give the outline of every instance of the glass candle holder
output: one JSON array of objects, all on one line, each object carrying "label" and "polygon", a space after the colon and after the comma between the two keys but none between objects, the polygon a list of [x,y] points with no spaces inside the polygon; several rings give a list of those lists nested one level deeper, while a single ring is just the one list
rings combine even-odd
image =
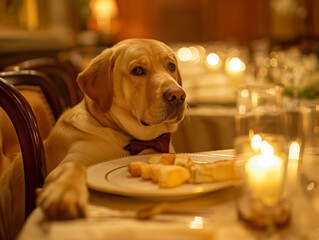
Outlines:
[{"label": "glass candle holder", "polygon": [[234,144],[236,152],[236,158],[240,167],[238,171],[243,180],[241,187],[241,194],[237,202],[238,217],[253,226],[260,227],[267,227],[270,225],[283,225],[288,222],[290,215],[290,205],[285,196],[285,184],[287,164],[288,146],[285,134],[285,119],[282,104],[282,93],[283,89],[277,86],[260,86],[239,89],[237,97],[236,132],[236,136]]},{"label": "glass candle holder", "polygon": [[304,192],[311,200],[312,205],[315,212],[319,214],[319,105],[313,104],[306,106],[301,106],[302,122],[302,135],[301,156],[300,161],[298,167],[299,178],[302,188]]}]

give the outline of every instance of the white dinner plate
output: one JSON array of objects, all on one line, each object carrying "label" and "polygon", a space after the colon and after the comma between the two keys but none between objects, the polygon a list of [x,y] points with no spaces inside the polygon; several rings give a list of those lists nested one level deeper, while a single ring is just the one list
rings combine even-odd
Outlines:
[{"label": "white dinner plate", "polygon": [[[190,197],[209,192],[229,187],[233,185],[233,181],[227,181],[210,183],[200,184],[188,184],[186,183],[180,186],[172,188],[159,188],[157,184],[149,180],[143,180],[139,177],[133,177],[129,174],[127,166],[130,162],[137,161],[148,161],[151,155],[141,155],[137,156],[133,156],[116,159],[99,163],[89,167],[87,170],[88,176],[88,186],[92,189],[108,193],[132,197],[138,197],[156,199],[173,199]],[[193,161],[206,162],[213,162],[217,160],[233,160],[234,156],[230,155],[215,154],[211,155],[197,154],[189,154],[189,155]]]}]

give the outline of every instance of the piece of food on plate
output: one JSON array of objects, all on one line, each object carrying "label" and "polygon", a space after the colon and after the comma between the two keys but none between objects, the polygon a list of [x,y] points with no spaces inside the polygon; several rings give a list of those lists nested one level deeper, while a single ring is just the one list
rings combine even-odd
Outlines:
[{"label": "piece of food on plate", "polygon": [[146,165],[148,163],[137,161],[139,162],[132,162],[128,164],[128,172],[132,175],[130,176],[137,177],[141,176],[141,167],[142,165]]},{"label": "piece of food on plate", "polygon": [[188,154],[176,154],[175,157],[174,165],[181,166],[187,168],[189,168],[193,163],[193,162]]},{"label": "piece of food on plate", "polygon": [[178,186],[188,181],[191,175],[188,169],[180,166],[172,165],[161,165],[160,167],[154,168],[154,176],[153,174],[152,179],[154,182],[158,182],[159,187],[162,188],[170,188]]},{"label": "piece of food on plate", "polygon": [[151,180],[158,183],[159,187],[164,188],[170,188],[178,186],[186,182],[194,184],[208,183],[231,180],[237,178],[237,175],[235,167],[235,162],[232,160],[221,160],[213,162],[198,162],[192,161],[191,157],[187,154],[162,154],[160,155],[151,156],[147,162],[131,162],[128,166],[128,170],[131,175],[135,177],[140,177],[144,180]]},{"label": "piece of food on plate", "polygon": [[150,156],[149,160],[146,162],[149,164],[159,164],[160,163],[161,155],[158,155],[154,156]]},{"label": "piece of food on plate", "polygon": [[143,164],[145,165],[141,165],[140,168],[141,174],[141,178],[144,180],[153,180],[154,172],[157,168],[159,168],[165,165],[159,164]]},{"label": "piece of food on plate", "polygon": [[166,153],[159,155],[155,156],[151,156],[148,161],[149,164],[157,164],[172,165],[174,164],[175,156],[175,154]]},{"label": "piece of food on plate", "polygon": [[234,161],[230,160],[220,160],[222,161],[218,161],[211,163],[193,163],[190,168],[191,173],[190,182],[195,184],[202,183],[206,183],[224,181],[230,180],[236,178],[236,173],[235,168]]}]

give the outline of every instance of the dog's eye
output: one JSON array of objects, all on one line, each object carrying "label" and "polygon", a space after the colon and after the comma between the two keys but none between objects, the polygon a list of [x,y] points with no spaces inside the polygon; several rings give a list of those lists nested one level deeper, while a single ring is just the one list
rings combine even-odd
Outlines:
[{"label": "dog's eye", "polygon": [[141,67],[135,67],[131,72],[132,74],[137,76],[144,75],[145,74],[145,70]]},{"label": "dog's eye", "polygon": [[176,67],[174,63],[169,63],[168,66],[169,70],[173,72],[175,71]]}]

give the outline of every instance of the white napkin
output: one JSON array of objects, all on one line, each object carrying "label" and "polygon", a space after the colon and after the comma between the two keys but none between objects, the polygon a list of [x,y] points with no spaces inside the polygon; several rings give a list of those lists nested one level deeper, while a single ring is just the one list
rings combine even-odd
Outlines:
[{"label": "white napkin", "polygon": [[[73,220],[69,221],[48,221],[45,217],[41,209],[37,208],[28,219],[18,239],[21,240],[29,239],[40,240],[44,239],[53,240],[101,240],[123,240],[129,239],[132,240],[221,240],[227,239],[246,240],[255,239],[253,234],[239,222],[231,204],[224,204],[216,209],[213,214],[205,214],[202,217],[182,214],[163,214],[154,216],[152,220],[138,220],[134,218],[106,217],[99,217]],[[114,215],[114,210],[102,207],[94,206],[94,211],[99,209],[106,215],[108,212]]]},{"label": "white napkin", "polygon": [[93,219],[71,221],[55,222],[51,224],[49,232],[48,240],[85,240],[89,239],[100,240],[104,239],[113,240],[121,239],[140,240],[187,240],[208,240],[213,239],[214,231],[211,229],[190,229],[185,221],[165,220],[142,220],[114,218],[106,219],[97,218]]}]

